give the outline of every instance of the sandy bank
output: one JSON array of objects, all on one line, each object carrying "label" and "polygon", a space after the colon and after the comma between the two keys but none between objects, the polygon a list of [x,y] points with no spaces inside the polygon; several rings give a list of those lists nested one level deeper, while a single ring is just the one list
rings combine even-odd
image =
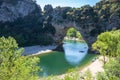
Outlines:
[{"label": "sandy bank", "polygon": [[[103,57],[101,56],[100,55],[99,59],[97,59],[89,65],[83,68],[82,70],[76,72],[80,73],[78,74],[80,75],[84,74],[87,70],[90,70],[91,73],[94,78],[98,72],[104,72],[103,66],[103,62],[100,60],[103,60]],[[73,72],[69,73],[68,73],[57,76],[59,78],[63,79],[66,75],[74,73],[73,74],[75,73]]]},{"label": "sandy bank", "polygon": [[56,45],[42,46],[37,45],[37,46],[24,47],[24,51],[22,55],[36,55],[48,52],[51,52],[53,48],[54,50],[57,46]]},{"label": "sandy bank", "polygon": [[94,77],[98,72],[103,72],[104,71],[103,66],[103,62],[101,60],[104,58],[101,56],[100,55],[99,59],[97,59],[89,65],[82,69],[81,72],[84,72],[88,70],[88,68],[91,72]]}]

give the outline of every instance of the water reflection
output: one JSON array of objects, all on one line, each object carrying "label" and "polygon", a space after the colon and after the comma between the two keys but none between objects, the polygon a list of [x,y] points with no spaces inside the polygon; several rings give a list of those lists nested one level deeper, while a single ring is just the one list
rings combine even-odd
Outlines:
[{"label": "water reflection", "polygon": [[80,61],[84,58],[87,53],[88,49],[88,47],[86,43],[82,43],[73,41],[69,42],[64,42],[63,46],[65,53],[65,58],[67,61],[68,62],[72,65],[76,65],[80,63]]}]

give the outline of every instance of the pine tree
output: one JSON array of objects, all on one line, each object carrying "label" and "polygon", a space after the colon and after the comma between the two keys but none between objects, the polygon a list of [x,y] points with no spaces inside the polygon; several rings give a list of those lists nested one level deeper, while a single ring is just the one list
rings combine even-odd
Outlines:
[{"label": "pine tree", "polygon": [[38,75],[37,73],[38,67],[37,68],[37,63],[39,60],[39,59],[34,57],[32,58],[25,56],[21,56],[21,54],[23,51],[23,49],[22,48],[18,48],[18,44],[16,43],[15,39],[11,38],[13,37],[6,38],[2,37],[1,39],[0,37],[0,80],[36,80]]}]

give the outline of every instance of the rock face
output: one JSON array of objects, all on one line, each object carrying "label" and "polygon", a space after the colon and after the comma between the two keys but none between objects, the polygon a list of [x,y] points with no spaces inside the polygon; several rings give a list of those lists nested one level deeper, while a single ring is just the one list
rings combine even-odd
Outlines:
[{"label": "rock face", "polygon": [[[69,27],[73,27],[78,30],[79,30],[83,37],[86,42],[88,43],[89,47],[91,47],[91,44],[95,42],[97,38],[97,37],[100,33],[105,31],[110,30],[120,29],[120,3],[115,2],[113,3],[112,3],[108,1],[102,2],[102,1],[98,3],[97,2],[96,6],[92,7],[88,5],[86,5],[82,7],[79,9],[73,9],[69,7],[58,7],[53,10],[52,16],[52,20],[51,22],[53,26],[54,26],[56,30],[56,35],[55,33],[54,39],[55,41],[60,42],[62,40],[66,33],[67,29],[71,28]],[[112,4],[113,6],[110,5]]]},{"label": "rock face", "polygon": [[75,22],[68,21],[70,22],[64,22],[61,24],[57,24],[53,22],[52,24],[55,28],[56,29],[56,33],[54,37],[54,40],[58,42],[57,43],[62,41],[63,39],[66,35],[67,30],[71,27],[73,27],[79,31],[80,31],[81,34],[83,38],[89,46],[90,48],[91,46],[91,44],[96,41],[96,40],[98,33],[93,32],[96,31],[96,26],[94,25],[97,25],[93,22],[89,23],[86,22],[86,23],[83,24],[85,25],[81,24],[80,24],[74,21]]},{"label": "rock face", "polygon": [[[110,30],[120,29],[120,1],[118,0],[101,0],[100,2],[96,3],[96,5],[92,7],[88,5],[83,6],[80,8],[63,7],[57,6],[59,7],[54,8],[50,5],[46,5],[43,12],[41,12],[41,10],[33,0],[17,0],[15,4],[12,4],[12,3],[8,1],[7,3],[6,0],[2,0],[4,1],[0,2],[0,22],[8,22],[6,21],[12,22],[18,19],[19,18],[23,18],[23,19],[27,16],[28,16],[28,20],[31,16],[38,18],[36,21],[38,25],[36,26],[40,25],[38,30],[34,28],[35,31],[39,31],[36,33],[34,31],[29,32],[29,34],[32,34],[34,32],[36,36],[37,35],[38,35],[40,29],[42,33],[42,29],[45,28],[43,31],[42,35],[47,34],[53,34],[49,36],[52,37],[54,41],[53,42],[57,43],[57,44],[61,42],[66,34],[66,32],[70,27],[74,27],[75,29],[79,30],[82,35],[84,39],[88,44],[91,49],[91,44],[96,41],[98,35],[103,32]],[[32,22],[32,19],[35,23],[34,18],[33,18],[30,19]],[[36,14],[38,15],[40,16],[36,16]],[[37,7],[37,11],[36,9]],[[27,24],[29,24],[28,22]],[[39,15],[40,14],[42,15]]]},{"label": "rock face", "polygon": [[113,0],[107,1],[109,0],[104,0],[96,4],[96,6],[92,7],[88,5],[82,6],[84,7],[74,9],[69,7],[57,7],[53,10],[52,15],[52,20],[51,22],[54,27],[55,27],[56,31],[54,38],[55,41],[60,42],[64,39],[63,38],[66,34],[67,29],[71,28],[69,27],[73,27],[78,30],[79,30],[81,34],[84,39],[88,44],[91,49],[91,44],[93,44],[96,40],[98,35],[103,32],[110,30],[120,29],[120,1],[118,0]]},{"label": "rock face", "polygon": [[15,3],[17,4],[11,4],[12,2],[13,1],[9,2],[3,1],[0,6],[0,21],[4,21],[2,22],[8,21],[12,22],[12,21],[16,20],[16,19],[21,17],[22,18],[28,15],[34,11],[36,7],[35,1],[34,3],[32,0],[19,0]]}]

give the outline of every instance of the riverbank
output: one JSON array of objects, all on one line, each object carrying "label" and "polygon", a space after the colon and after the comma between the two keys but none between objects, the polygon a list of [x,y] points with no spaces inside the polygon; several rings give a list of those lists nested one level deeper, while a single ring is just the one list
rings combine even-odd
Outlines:
[{"label": "riverbank", "polygon": [[35,46],[24,47],[24,53],[23,51],[22,55],[37,55],[45,53],[52,52],[52,50],[56,48],[58,46],[54,45],[44,46],[37,45]]},{"label": "riverbank", "polygon": [[83,68],[80,72],[84,73],[85,71],[90,70],[90,71],[93,76],[97,76],[95,75],[99,72],[104,72],[103,65],[103,61],[102,63],[103,57],[101,55],[98,59],[94,59],[91,64]]},{"label": "riverbank", "polygon": [[[103,56],[99,56],[98,58],[92,60],[90,64],[89,62],[89,64],[85,66],[81,69],[78,71],[77,72],[79,75],[85,74],[85,72],[89,70],[93,77],[95,78],[98,72],[104,72],[104,70],[103,65],[104,65],[102,61],[103,60]],[[60,76],[62,78],[66,76],[67,75],[69,75],[69,73],[68,74],[64,74]],[[71,72],[70,74],[72,74],[77,73],[75,72]]]},{"label": "riverbank", "polygon": [[[78,72],[81,73],[83,73],[87,70],[89,69],[94,77],[98,71],[99,72],[104,71],[103,66],[102,68],[103,65],[101,61],[101,59],[102,59],[104,58],[100,57],[99,58],[93,61],[91,60],[93,59],[89,60],[87,59],[89,58],[84,58],[88,60],[87,61],[90,61],[88,62],[89,64],[83,66],[81,70],[80,68]],[[22,55],[37,55],[45,53],[51,52],[53,51],[51,50],[56,48],[56,45],[44,46],[40,46],[38,45],[36,46],[24,47],[25,50]],[[66,75],[70,73],[65,73],[67,74],[64,74],[57,77],[62,77],[62,78]],[[85,62],[84,60],[82,64],[86,63],[86,60]]]},{"label": "riverbank", "polygon": [[86,42],[82,39],[81,39],[73,37],[64,37],[64,40],[67,41],[75,41],[82,42]]},{"label": "riverbank", "polygon": [[[68,77],[69,78],[73,78],[74,77],[76,80],[79,76],[80,80],[84,80],[83,79],[85,75],[87,70],[88,71],[89,70],[92,75],[92,76],[94,79],[92,80],[96,80],[96,76],[98,72],[104,72],[103,65],[103,61],[102,63],[103,57],[101,56],[97,56],[99,57],[94,60],[90,60],[88,64],[87,65],[83,65],[85,66],[76,71],[73,71],[69,73],[61,74],[63,75],[52,76],[40,78],[39,80],[58,80],[56,79],[61,80],[66,80],[64,79]],[[73,80],[74,80],[75,79],[73,79]]]}]

